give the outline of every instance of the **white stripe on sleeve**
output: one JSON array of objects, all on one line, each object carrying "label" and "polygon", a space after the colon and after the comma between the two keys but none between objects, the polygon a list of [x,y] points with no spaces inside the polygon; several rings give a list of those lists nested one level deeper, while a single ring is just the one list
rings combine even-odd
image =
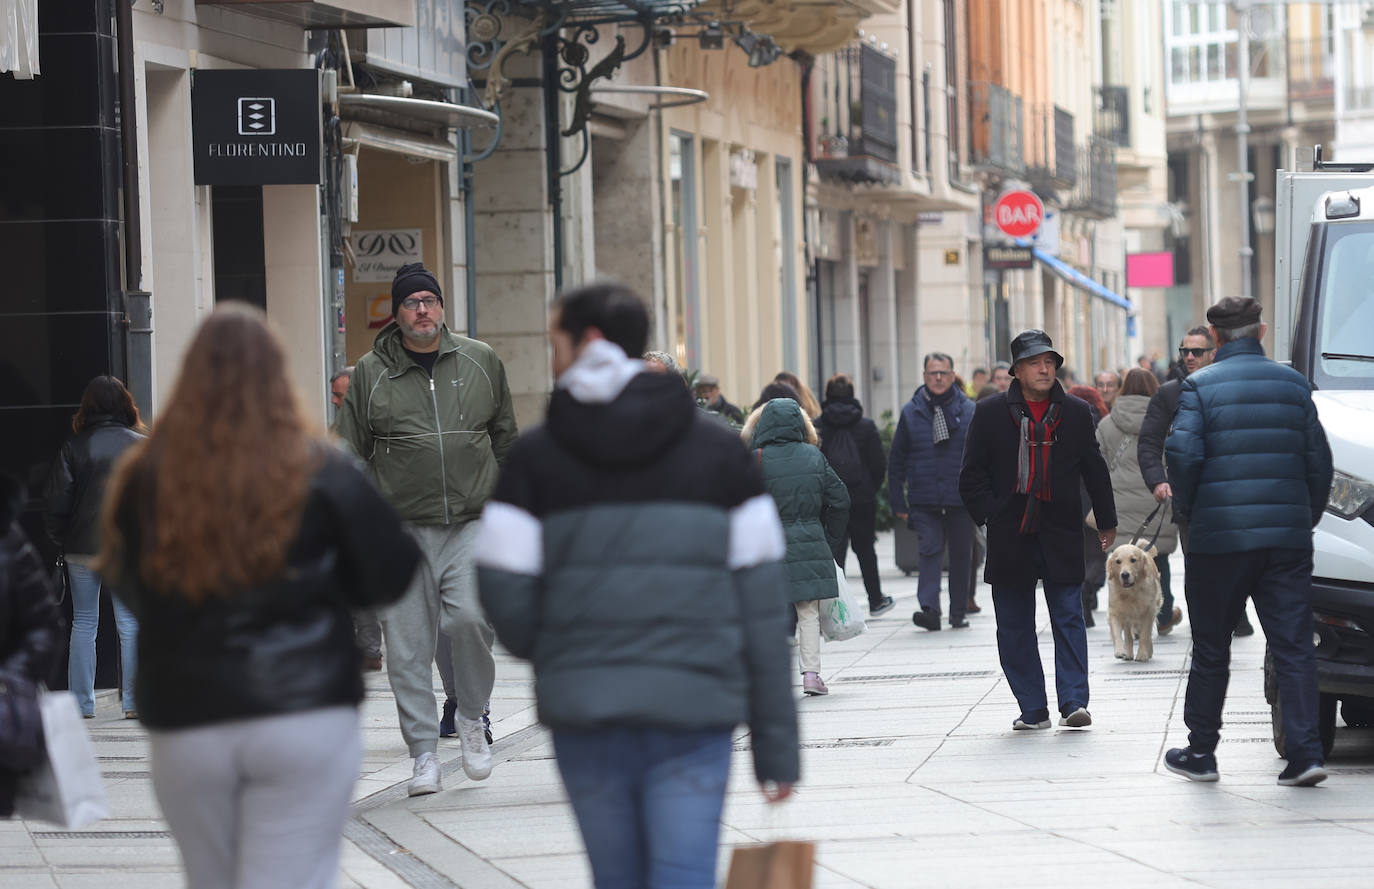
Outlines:
[{"label": "white stripe on sleeve", "polygon": [[730,530],[728,560],[729,569],[733,570],[782,559],[786,553],[786,543],[774,500],[768,494],[761,494],[750,499],[730,511]]},{"label": "white stripe on sleeve", "polygon": [[524,575],[539,575],[542,571],[542,526],[539,520],[525,510],[500,501],[490,501],[482,513],[476,544],[476,564]]}]

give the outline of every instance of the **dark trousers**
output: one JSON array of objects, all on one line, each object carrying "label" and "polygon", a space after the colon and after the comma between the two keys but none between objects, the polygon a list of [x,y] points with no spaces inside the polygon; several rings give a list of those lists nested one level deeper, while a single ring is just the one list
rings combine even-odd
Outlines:
[{"label": "dark trousers", "polygon": [[948,547],[949,559],[948,578],[951,622],[964,618],[969,600],[973,547],[974,525],[967,511],[961,506],[949,507],[913,507],[909,515],[911,527],[919,535],[918,602],[923,610],[940,612],[940,584],[944,554]]},{"label": "dark trousers", "polygon": [[876,607],[881,604],[882,596],[878,565],[875,548],[876,536],[876,503],[852,502],[845,534],[835,553],[836,562],[842,570],[845,565],[848,548],[852,548],[858,562],[870,607]]},{"label": "dark trousers", "polygon": [[[992,592],[997,624],[997,640],[1001,665],[1025,721],[1036,722],[1049,718],[1043,668],[1039,653],[1036,626],[1035,580],[1014,584],[993,584]],[[1066,715],[1079,707],[1087,707],[1089,702],[1087,637],[1081,604],[1081,585],[1077,583],[1054,583],[1046,581],[1043,585],[1053,631],[1057,698],[1061,714]]]},{"label": "dark trousers", "polygon": [[1212,753],[1218,744],[1222,712],[1228,684],[1232,633],[1249,597],[1253,599],[1276,669],[1288,759],[1295,762],[1322,762],[1323,757],[1318,725],[1319,690],[1314,655],[1311,594],[1312,550],[1274,549],[1250,552],[1186,554],[1185,590],[1193,639],[1193,660],[1185,698],[1184,719],[1190,731],[1188,745],[1198,752]]},{"label": "dark trousers", "polygon": [[1157,617],[1157,626],[1163,626],[1172,621],[1172,612],[1175,601],[1171,588],[1171,570],[1169,564],[1169,554],[1160,554],[1154,560],[1159,573],[1159,579],[1162,595],[1162,605]]}]

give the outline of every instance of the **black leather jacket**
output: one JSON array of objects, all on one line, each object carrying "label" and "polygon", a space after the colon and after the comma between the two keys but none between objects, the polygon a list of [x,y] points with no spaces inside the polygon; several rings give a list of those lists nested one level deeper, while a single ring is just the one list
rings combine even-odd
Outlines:
[{"label": "black leather jacket", "polygon": [[[0,673],[15,673],[36,681],[48,681],[56,658],[63,622],[50,589],[50,580],[42,561],[17,522],[20,512],[20,485],[10,477],[0,474]],[[0,818],[12,812],[16,774],[9,771],[0,762]]]},{"label": "black leather jacket", "polygon": [[128,448],[144,437],[111,417],[97,417],[63,445],[52,467],[45,497],[44,522],[47,535],[65,554],[88,554],[98,553],[101,510],[107,481],[115,464]]},{"label": "black leather jacket", "polygon": [[[322,463],[312,479],[284,575],[267,583],[194,602],[177,592],[152,590],[141,581],[138,560],[142,538],[151,531],[152,474],[145,465],[136,469],[126,493],[115,506],[115,520],[124,538],[127,561],[117,576],[107,579],[139,620],[139,667],[136,689],[141,720],[151,728],[168,729],[358,703],[363,697],[360,654],[354,642],[350,609],[390,604],[404,593],[420,559],[420,549],[403,528],[398,515],[343,452],[321,444]],[[252,521],[252,516],[225,516],[225,521]]]}]

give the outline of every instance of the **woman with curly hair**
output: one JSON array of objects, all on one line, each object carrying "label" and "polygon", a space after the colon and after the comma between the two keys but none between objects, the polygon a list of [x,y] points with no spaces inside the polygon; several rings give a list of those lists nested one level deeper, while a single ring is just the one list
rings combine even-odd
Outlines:
[{"label": "woman with curly hair", "polygon": [[[101,580],[91,566],[99,547],[100,513],[108,480],[119,458],[144,437],[145,429],[131,394],[121,381],[111,376],[96,376],[87,385],[72,423],[73,436],[61,447],[48,479],[44,517],[46,533],[64,556],[71,590],[73,611],[68,660],[68,685],[84,718],[95,717],[96,646],[102,588]],[[138,625],[132,613],[116,598],[112,602],[120,652],[121,707],[125,718],[137,718],[135,689]]]},{"label": "woman with curly hair", "polygon": [[131,450],[111,481],[98,567],[140,622],[138,696],[141,719],[149,729],[153,787],[181,852],[190,889],[206,887],[331,887],[337,876],[341,832],[362,755],[357,707],[363,696],[360,654],[353,641],[351,609],[381,606],[399,598],[413,575],[420,554],[394,512],[348,458],[308,422],[289,383],[284,349],[259,310],[240,303],[224,303],[204,322],[188,349],[178,382],[148,439]]}]

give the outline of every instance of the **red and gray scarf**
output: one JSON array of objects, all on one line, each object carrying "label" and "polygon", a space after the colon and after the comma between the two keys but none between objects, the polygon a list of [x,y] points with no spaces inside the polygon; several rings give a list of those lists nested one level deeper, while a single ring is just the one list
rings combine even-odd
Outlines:
[{"label": "red and gray scarf", "polygon": [[1052,450],[1061,416],[1060,403],[1052,402],[1040,422],[1036,422],[1024,405],[1013,403],[1009,405],[1013,421],[1018,425],[1020,432],[1017,479],[1015,492],[1028,495],[1025,509],[1019,528],[1020,534],[1030,534],[1039,531],[1041,503],[1051,501],[1051,462]]}]

